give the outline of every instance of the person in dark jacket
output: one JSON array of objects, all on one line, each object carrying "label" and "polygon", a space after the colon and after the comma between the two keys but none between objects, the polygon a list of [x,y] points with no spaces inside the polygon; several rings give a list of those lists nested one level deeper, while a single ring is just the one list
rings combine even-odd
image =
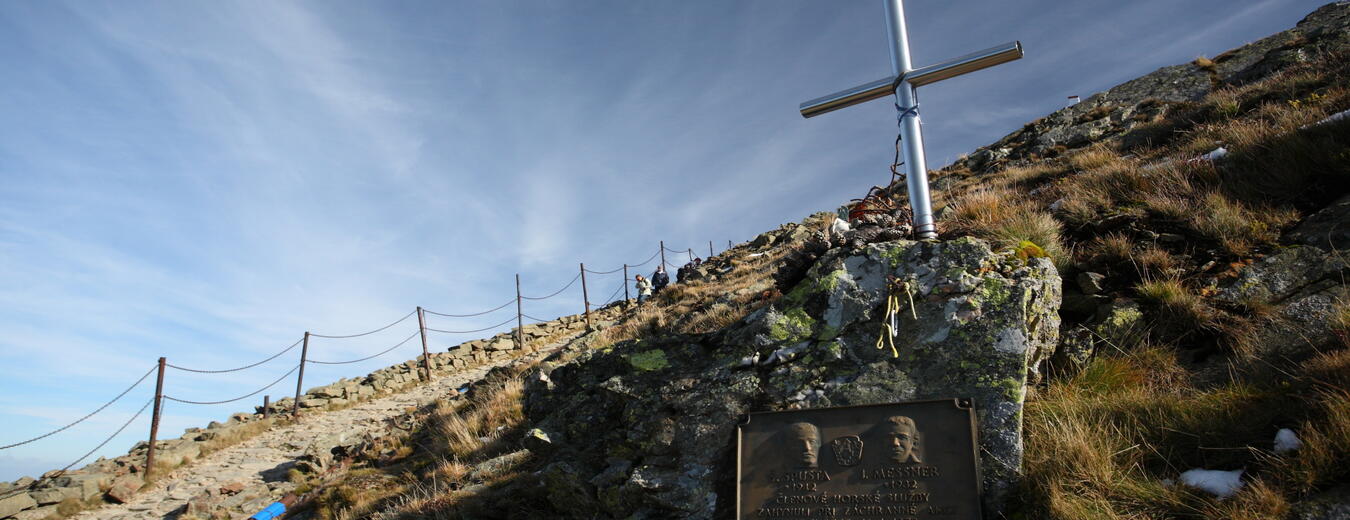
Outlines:
[{"label": "person in dark jacket", "polygon": [[654,292],[658,292],[668,285],[670,283],[670,279],[663,266],[658,266],[656,272],[652,275],[651,280]]}]

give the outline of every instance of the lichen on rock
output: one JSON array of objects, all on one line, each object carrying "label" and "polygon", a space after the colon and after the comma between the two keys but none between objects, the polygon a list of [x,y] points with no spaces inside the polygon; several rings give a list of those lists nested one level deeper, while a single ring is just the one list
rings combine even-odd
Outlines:
[{"label": "lichen on rock", "polygon": [[[579,481],[555,480],[562,489],[595,491],[589,500],[604,516],[707,518],[727,516],[735,501],[734,431],[747,412],[959,397],[972,398],[976,406],[987,511],[1001,511],[1004,496],[1016,481],[1021,459],[1020,423],[1024,388],[1054,351],[1058,331],[1059,277],[1048,259],[1021,260],[1008,253],[995,253],[984,240],[964,238],[938,243],[903,241],[872,243],[858,249],[838,248],[825,252],[785,296],[723,330],[699,336],[659,336],[618,343],[611,351],[596,351],[551,371],[552,390],[527,391],[527,413],[536,428],[563,434],[551,457],[579,474]],[[910,281],[910,294],[899,293],[897,356],[875,346],[889,294],[887,276]]]}]

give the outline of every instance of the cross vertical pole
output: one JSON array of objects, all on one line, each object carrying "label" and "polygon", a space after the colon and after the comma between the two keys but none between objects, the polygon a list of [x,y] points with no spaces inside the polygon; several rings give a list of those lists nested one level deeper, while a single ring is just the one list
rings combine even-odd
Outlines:
[{"label": "cross vertical pole", "polygon": [[895,86],[895,93],[899,107],[903,154],[905,163],[907,191],[913,214],[912,221],[916,238],[923,239],[937,238],[936,228],[934,223],[927,174],[923,140],[915,88],[904,75],[913,70],[902,0],[887,0],[886,6],[887,14],[886,18],[893,74],[901,79]]},{"label": "cross vertical pole", "polygon": [[523,322],[522,299],[520,289],[520,280],[518,272],[515,276],[517,298],[517,323],[518,323],[516,336],[517,348],[523,350],[524,346],[523,337]]},{"label": "cross vertical pole", "polygon": [[161,405],[163,396],[163,385],[166,362],[165,356],[158,359],[158,373],[153,408],[144,479],[148,481],[154,464],[155,447],[157,440],[157,432],[159,425],[162,409]]},{"label": "cross vertical pole", "polygon": [[660,249],[661,265],[663,268],[666,264],[665,253],[664,241],[660,241],[660,246],[659,244]]},{"label": "cross vertical pole", "polygon": [[623,267],[624,278],[623,283],[625,298],[625,307],[627,306],[630,295],[627,283],[629,280],[628,265],[625,263]]},{"label": "cross vertical pole", "polygon": [[307,357],[307,353],[310,334],[307,330],[304,334],[302,346],[302,353],[300,362],[295,395],[293,406],[293,417],[299,419],[299,412],[302,396],[303,379],[305,366]]},{"label": "cross vertical pole", "polygon": [[417,312],[423,355],[423,365],[426,381],[429,382],[432,380],[431,375],[431,370],[429,360],[424,314],[424,309],[418,305]]},{"label": "cross vertical pole", "polygon": [[587,330],[592,330],[592,325],[590,313],[590,306],[588,296],[587,284],[585,275],[586,271],[584,267],[584,263],[580,263],[580,274],[583,291],[584,312]]}]

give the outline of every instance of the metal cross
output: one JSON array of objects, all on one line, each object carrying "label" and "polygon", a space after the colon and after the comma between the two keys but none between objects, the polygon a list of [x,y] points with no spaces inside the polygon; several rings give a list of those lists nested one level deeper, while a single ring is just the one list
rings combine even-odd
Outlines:
[{"label": "metal cross", "polygon": [[807,118],[861,103],[895,94],[900,112],[900,129],[903,158],[907,168],[907,188],[913,216],[914,233],[917,238],[928,239],[936,237],[926,171],[926,164],[915,88],[1021,58],[1024,54],[1020,42],[1014,41],[943,62],[916,69],[912,67],[902,0],[885,0],[887,15],[886,19],[893,76],[808,101],[800,105],[800,113]]}]

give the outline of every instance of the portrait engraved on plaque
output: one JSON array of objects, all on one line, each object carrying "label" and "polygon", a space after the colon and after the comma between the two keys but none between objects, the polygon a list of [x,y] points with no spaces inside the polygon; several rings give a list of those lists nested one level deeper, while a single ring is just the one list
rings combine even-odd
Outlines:
[{"label": "portrait engraved on plaque", "polygon": [[892,416],[887,419],[884,425],[889,451],[889,459],[896,464],[923,463],[919,456],[919,432],[913,419],[906,416]]},{"label": "portrait engraved on plaque", "polygon": [[831,446],[836,462],[839,466],[848,467],[856,466],[861,461],[863,450],[863,442],[860,437],[853,435],[848,435],[831,440]]},{"label": "portrait engraved on plaque", "polygon": [[818,457],[821,444],[819,429],[814,425],[808,422],[798,422],[789,425],[787,430],[788,450],[791,455],[788,459],[792,467],[805,469],[818,467]]}]

